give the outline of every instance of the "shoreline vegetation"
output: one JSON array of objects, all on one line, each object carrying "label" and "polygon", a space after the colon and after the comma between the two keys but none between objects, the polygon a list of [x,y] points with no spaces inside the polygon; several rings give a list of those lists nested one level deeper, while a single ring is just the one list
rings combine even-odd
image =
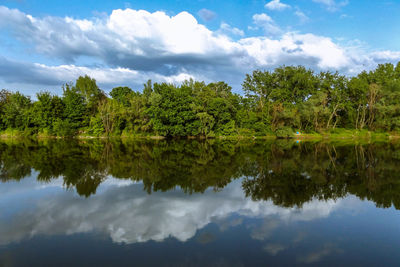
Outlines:
[{"label": "shoreline vegetation", "polygon": [[211,137],[199,136],[170,137],[151,135],[112,135],[106,136],[102,135],[98,136],[86,135],[64,136],[49,135],[40,133],[32,135],[25,135],[27,133],[16,130],[9,130],[0,132],[0,139],[22,139],[26,138],[43,139],[63,139],[67,138],[80,139],[115,139],[160,140],[170,139],[195,140],[220,139],[233,140],[250,140],[248,139],[259,140],[290,139],[296,141],[338,141],[342,140],[345,141],[352,140],[357,141],[361,140],[366,141],[379,141],[400,140],[400,134],[396,133],[388,133],[374,132],[365,130],[361,131],[357,130],[352,130],[338,129],[338,132],[326,133],[305,133],[295,134],[284,137],[279,137],[275,135],[256,136],[244,135],[216,136]]},{"label": "shoreline vegetation", "polygon": [[88,76],[81,76],[73,83],[64,84],[62,96],[53,95],[49,92],[38,92],[35,101],[20,93],[8,91],[4,89],[0,91],[0,138],[32,137],[37,138],[121,138],[154,139],[174,138],[189,139],[262,139],[285,138],[299,140],[334,140],[338,139],[357,140],[379,140],[400,139],[400,63],[395,65],[389,63],[379,65],[376,69],[368,72],[364,71],[353,77],[348,77],[332,72],[315,72],[302,66],[285,66],[277,68],[273,71],[255,71],[251,74],[247,74],[242,84],[243,95],[232,93],[232,88],[225,82],[208,83],[190,80],[179,85],[147,82],[140,93],[128,87],[115,87],[108,95],[96,85],[96,81]]}]

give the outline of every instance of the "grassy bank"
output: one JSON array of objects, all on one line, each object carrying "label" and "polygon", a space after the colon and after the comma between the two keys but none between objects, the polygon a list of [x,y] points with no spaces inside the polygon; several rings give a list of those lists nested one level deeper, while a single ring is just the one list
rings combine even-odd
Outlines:
[{"label": "grassy bank", "polygon": [[319,140],[361,140],[374,140],[378,141],[382,140],[388,140],[394,138],[400,137],[399,133],[388,133],[376,132],[364,130],[354,130],[340,129],[336,129],[330,132],[312,133],[306,133],[294,134],[294,138],[298,139]]},{"label": "grassy bank", "polygon": [[[224,139],[228,140],[251,139],[257,139],[261,140],[264,139],[268,140],[275,139],[287,139],[315,141],[330,140],[334,141],[337,140],[364,140],[377,141],[400,140],[400,133],[394,132],[388,133],[376,132],[364,130],[335,129],[329,132],[311,133],[305,133],[301,132],[291,133],[284,136],[279,136],[276,134],[271,133],[271,134],[262,136],[244,135],[214,136],[212,137],[198,136],[178,137],[173,139]],[[88,139],[110,139],[114,138],[133,139],[148,139],[157,140],[166,139],[167,137],[156,135],[151,135],[129,134],[125,133],[121,135],[112,135],[108,136],[104,135],[97,136],[81,133],[77,135],[69,138]],[[0,138],[4,139],[13,138],[36,138],[40,139],[53,138],[68,138],[66,137],[61,137],[52,135],[47,132],[42,132],[34,134],[26,131],[12,130],[8,129],[0,132]]]}]

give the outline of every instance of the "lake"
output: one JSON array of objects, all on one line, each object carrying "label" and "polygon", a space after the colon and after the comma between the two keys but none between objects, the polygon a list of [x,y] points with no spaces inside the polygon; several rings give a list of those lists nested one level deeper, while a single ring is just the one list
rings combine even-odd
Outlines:
[{"label": "lake", "polygon": [[262,141],[257,140],[245,141],[213,140],[202,141],[186,140],[131,141],[127,140],[22,140],[0,140],[0,266],[262,266],[321,265],[400,266],[400,230],[400,143],[369,143],[356,142],[316,143],[290,140]]}]

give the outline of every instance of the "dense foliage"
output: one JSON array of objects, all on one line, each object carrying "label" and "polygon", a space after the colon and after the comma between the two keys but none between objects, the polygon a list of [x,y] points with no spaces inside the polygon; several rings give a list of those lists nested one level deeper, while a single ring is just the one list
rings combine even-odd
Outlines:
[{"label": "dense foliage", "polygon": [[291,66],[281,67],[271,71],[263,71],[257,70],[247,75],[243,83],[244,95],[234,94],[228,84],[221,82],[207,84],[191,80],[178,85],[163,83],[146,83],[141,93],[126,87],[119,87],[112,89],[108,96],[98,87],[95,80],[87,76],[78,78],[75,84],[64,84],[62,96],[55,96],[47,92],[38,92],[36,102],[18,92],[0,91],[0,131],[19,131],[27,135],[38,134],[65,136],[72,136],[78,134],[97,136],[158,135],[170,137],[189,136],[201,136],[205,137],[238,135],[261,136],[272,134],[283,137],[292,135],[293,131],[312,132],[333,132],[338,128],[387,132],[400,130],[400,63],[395,66],[391,64],[382,64],[372,71],[365,71],[354,77],[349,78],[337,73],[325,72],[316,73],[301,66],[295,67]]}]

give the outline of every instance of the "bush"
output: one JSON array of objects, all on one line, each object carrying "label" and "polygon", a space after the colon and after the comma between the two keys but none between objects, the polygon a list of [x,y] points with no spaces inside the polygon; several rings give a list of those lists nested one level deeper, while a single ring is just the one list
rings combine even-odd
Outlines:
[{"label": "bush", "polygon": [[241,136],[252,136],[256,135],[255,131],[253,129],[241,128],[238,130],[238,134]]},{"label": "bush", "polygon": [[76,125],[66,120],[57,119],[53,124],[53,132],[55,135],[65,137],[72,136],[76,135],[77,130],[76,129]]},{"label": "bush", "polygon": [[283,126],[285,127],[281,127],[276,130],[276,136],[279,138],[289,138],[293,136],[294,134],[294,133],[293,129],[287,126]]},{"label": "bush", "polygon": [[237,134],[236,133],[235,122],[232,120],[227,123],[223,125],[219,128],[219,134],[223,136],[228,136]]},{"label": "bush", "polygon": [[255,135],[258,136],[264,136],[268,134],[269,133],[270,133],[269,127],[262,122],[258,122],[254,124],[253,128],[255,131]]},{"label": "bush", "polygon": [[92,117],[91,116],[88,130],[88,134],[94,136],[99,136],[103,134],[104,134],[105,131],[102,120],[101,119],[99,116],[95,116],[97,117]]}]

